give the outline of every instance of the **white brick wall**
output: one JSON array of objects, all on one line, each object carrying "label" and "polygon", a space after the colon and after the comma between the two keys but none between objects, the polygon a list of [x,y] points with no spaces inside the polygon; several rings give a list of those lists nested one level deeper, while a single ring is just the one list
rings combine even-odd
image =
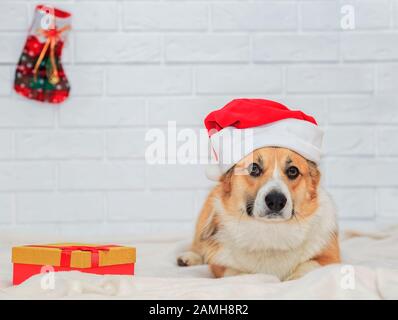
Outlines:
[{"label": "white brick wall", "polygon": [[[176,232],[190,228],[211,184],[204,176],[202,166],[151,166],[144,164],[145,131],[152,127],[165,127],[168,121],[176,121],[179,127],[201,128],[206,113],[236,97],[262,97],[275,99],[314,115],[325,130],[324,182],[335,197],[343,226],[373,227],[398,221],[396,205],[398,188],[398,0],[283,0],[203,0],[171,1],[65,0],[48,2],[73,12],[73,28],[64,57],[66,71],[72,86],[72,97],[62,105],[54,106],[31,102],[18,96],[11,90],[14,72],[37,1],[22,0],[14,1],[0,0],[0,230],[24,233],[34,231],[70,235],[129,232],[133,233]],[[349,31],[340,28],[341,5],[353,5],[356,11],[356,28]]]}]

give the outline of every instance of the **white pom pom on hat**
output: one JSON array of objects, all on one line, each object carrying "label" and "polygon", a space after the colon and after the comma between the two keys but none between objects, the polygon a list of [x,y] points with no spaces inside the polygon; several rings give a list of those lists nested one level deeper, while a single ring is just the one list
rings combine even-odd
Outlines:
[{"label": "white pom pom on hat", "polygon": [[212,163],[208,164],[206,170],[206,176],[210,179],[216,181],[236,163],[256,149],[264,147],[283,147],[293,150],[307,159],[316,163],[320,163],[323,132],[318,126],[314,118],[298,110],[290,110],[284,105],[274,101],[262,99],[235,99],[220,109],[212,112],[206,117],[204,122],[209,134],[212,152]]}]

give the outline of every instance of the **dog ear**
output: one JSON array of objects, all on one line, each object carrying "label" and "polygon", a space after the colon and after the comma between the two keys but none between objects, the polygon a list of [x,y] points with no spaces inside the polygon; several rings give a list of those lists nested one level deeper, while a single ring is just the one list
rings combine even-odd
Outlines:
[{"label": "dog ear", "polygon": [[231,191],[232,187],[232,177],[234,173],[235,167],[235,165],[232,167],[224,174],[222,176],[220,179],[220,181],[222,188],[223,192],[227,195],[229,195]]},{"label": "dog ear", "polygon": [[321,174],[318,168],[317,164],[311,161],[308,161],[310,178],[311,179],[310,194],[312,199],[316,197],[317,193],[317,189],[320,182]]}]

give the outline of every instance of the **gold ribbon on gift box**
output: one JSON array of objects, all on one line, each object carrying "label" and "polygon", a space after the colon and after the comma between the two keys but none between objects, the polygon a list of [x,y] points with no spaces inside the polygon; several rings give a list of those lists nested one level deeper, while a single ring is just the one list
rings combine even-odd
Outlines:
[{"label": "gold ribbon on gift box", "polygon": [[98,256],[98,266],[106,266],[135,263],[136,259],[136,249],[133,247],[110,245],[82,244],[78,243],[60,243],[58,244],[33,245],[13,247],[12,252],[12,262],[22,264],[62,266],[63,255],[68,250],[70,255],[68,264],[72,268],[89,268],[93,267],[93,252]]}]

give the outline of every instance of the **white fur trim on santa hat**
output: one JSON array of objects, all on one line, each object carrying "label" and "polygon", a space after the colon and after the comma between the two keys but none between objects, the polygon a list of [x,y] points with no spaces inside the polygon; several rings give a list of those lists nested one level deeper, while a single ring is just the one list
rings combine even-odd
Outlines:
[{"label": "white fur trim on santa hat", "polygon": [[281,147],[290,149],[303,156],[303,157],[316,163],[320,163],[323,132],[318,126],[308,121],[289,118],[265,125],[252,128],[240,129],[233,127],[227,127],[210,136],[210,140],[214,154],[212,155],[215,161],[207,166],[206,170],[206,174],[209,179],[216,181],[236,163],[256,149],[264,147]]}]

